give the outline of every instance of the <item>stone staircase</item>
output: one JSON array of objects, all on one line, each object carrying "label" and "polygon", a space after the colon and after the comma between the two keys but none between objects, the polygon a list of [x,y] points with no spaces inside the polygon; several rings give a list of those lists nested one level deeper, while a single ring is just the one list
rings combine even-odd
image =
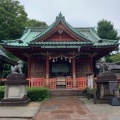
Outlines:
[{"label": "stone staircase", "polygon": [[80,96],[84,95],[82,90],[80,90],[74,89],[76,90],[72,89],[58,89],[54,90],[50,90],[50,96],[54,97],[55,96]]}]

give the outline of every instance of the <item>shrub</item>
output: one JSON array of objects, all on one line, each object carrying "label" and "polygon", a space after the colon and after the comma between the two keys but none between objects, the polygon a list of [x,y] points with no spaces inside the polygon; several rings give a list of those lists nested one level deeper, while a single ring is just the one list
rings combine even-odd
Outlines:
[{"label": "shrub", "polygon": [[45,87],[28,87],[27,90],[27,95],[30,99],[32,101],[40,101],[49,99],[49,89]]},{"label": "shrub", "polygon": [[4,98],[4,89],[5,87],[4,86],[0,86],[0,100]]},{"label": "shrub", "polygon": [[86,88],[83,92],[88,99],[94,98],[93,97],[93,93],[94,89],[92,89]]}]

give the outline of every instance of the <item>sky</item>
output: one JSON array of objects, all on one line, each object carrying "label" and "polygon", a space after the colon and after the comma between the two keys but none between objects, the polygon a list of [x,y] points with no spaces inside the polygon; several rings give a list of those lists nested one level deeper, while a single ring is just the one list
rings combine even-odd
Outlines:
[{"label": "sky", "polygon": [[101,20],[104,19],[110,21],[111,21],[114,26],[114,27],[118,32],[120,36],[120,0],[17,0],[21,3],[20,4],[24,6],[25,10],[27,13],[29,18],[31,19],[35,19],[37,20],[46,22],[49,26],[50,25],[53,23],[60,12],[62,13],[66,20],[71,26],[76,27],[97,27],[97,23]]}]

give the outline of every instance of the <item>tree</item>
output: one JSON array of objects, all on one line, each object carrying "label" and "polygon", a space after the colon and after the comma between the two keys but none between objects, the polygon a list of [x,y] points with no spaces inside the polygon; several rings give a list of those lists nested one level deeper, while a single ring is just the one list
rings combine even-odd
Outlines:
[{"label": "tree", "polygon": [[[97,32],[99,37],[103,39],[115,40],[119,39],[118,34],[118,33],[114,28],[113,23],[112,25],[111,21],[109,21],[102,19],[104,20],[100,20],[98,23]],[[105,57],[106,58],[106,62],[115,62],[120,61],[120,56],[118,53],[113,55],[110,54]]]},{"label": "tree", "polygon": [[117,37],[118,33],[114,28],[113,23],[112,25],[111,21],[109,21],[102,19],[104,20],[100,20],[98,23],[97,30],[98,35],[100,38],[114,40],[119,39],[119,38],[118,35]]},{"label": "tree", "polygon": [[120,53],[119,53],[109,56],[109,60],[111,60],[111,62],[116,62],[120,61]]},{"label": "tree", "polygon": [[11,39],[15,39],[21,36],[23,32],[23,30],[24,30],[28,19],[27,17],[27,13],[25,11],[23,6],[21,5],[20,4],[18,0],[0,0],[0,41],[3,40]]},{"label": "tree", "polygon": [[28,22],[28,27],[47,27],[47,24],[44,22],[39,21],[34,19],[29,19]]}]

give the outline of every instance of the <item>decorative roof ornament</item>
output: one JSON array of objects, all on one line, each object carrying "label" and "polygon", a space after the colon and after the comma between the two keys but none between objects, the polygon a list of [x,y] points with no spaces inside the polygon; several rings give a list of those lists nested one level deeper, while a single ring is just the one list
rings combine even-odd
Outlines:
[{"label": "decorative roof ornament", "polygon": [[63,30],[61,26],[59,26],[58,31],[59,34],[62,34],[63,32]]},{"label": "decorative roof ornament", "polygon": [[65,18],[61,13],[61,11],[57,17],[56,16],[56,21],[60,20],[61,19],[65,20]]}]

